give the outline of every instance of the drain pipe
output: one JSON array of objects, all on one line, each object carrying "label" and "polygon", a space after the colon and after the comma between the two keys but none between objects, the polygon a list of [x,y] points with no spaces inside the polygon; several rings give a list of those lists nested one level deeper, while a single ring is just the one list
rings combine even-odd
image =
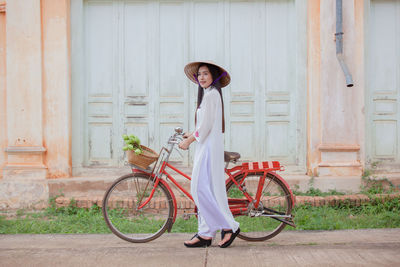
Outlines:
[{"label": "drain pipe", "polygon": [[336,55],[340,65],[344,73],[346,81],[347,87],[351,87],[353,86],[353,82],[352,77],[349,71],[345,62],[344,63],[343,46],[343,40],[342,9],[342,0],[336,0],[336,31],[335,35],[336,47]]}]

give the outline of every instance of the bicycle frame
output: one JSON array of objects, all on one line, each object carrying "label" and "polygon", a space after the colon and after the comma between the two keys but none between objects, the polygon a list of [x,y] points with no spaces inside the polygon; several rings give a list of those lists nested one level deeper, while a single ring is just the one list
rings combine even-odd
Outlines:
[{"label": "bicycle frame", "polygon": [[[241,166],[237,166],[230,169],[225,169],[225,173],[229,176],[225,183],[227,183],[231,180],[244,195],[247,199],[242,199],[228,198],[229,207],[233,215],[239,215],[247,211],[248,202],[249,203],[253,202],[255,207],[258,207],[265,180],[267,174],[273,172],[274,176],[285,184],[290,191],[291,200],[294,204],[294,197],[286,181],[275,172],[268,169],[256,169],[257,173],[263,172],[263,175],[259,182],[256,195],[254,198],[245,191],[242,185],[248,174],[254,173],[254,170],[245,169]],[[163,161],[159,172],[164,175],[183,193],[191,200],[194,201],[192,195],[186,190],[167,172],[166,167],[170,168],[190,181],[191,177],[172,165],[165,161]],[[174,209],[173,222],[175,222],[177,213],[176,197],[168,183],[161,177],[157,177],[154,173],[152,177],[156,179],[152,190],[149,196],[138,208],[139,210],[146,205],[151,199],[159,182],[163,183],[169,191],[172,197],[174,205]],[[243,174],[244,176],[240,184],[236,181],[235,177]],[[147,173],[144,171],[136,168],[132,168],[133,172]]]},{"label": "bicycle frame", "polygon": [[[140,209],[143,207],[150,201],[154,194],[156,188],[159,182],[163,183],[166,187],[171,195],[173,202],[174,209],[173,218],[172,222],[174,223],[176,219],[177,212],[176,197],[168,183],[163,179],[162,180],[162,175],[164,175],[178,188],[192,201],[194,201],[192,195],[187,191],[166,171],[166,167],[168,167],[175,171],[186,178],[186,179],[191,180],[191,177],[170,164],[166,161],[163,161],[159,172],[161,175],[157,175],[151,172],[151,176],[155,179],[153,188],[147,200],[146,200],[137,208]],[[148,174],[148,173],[140,169],[134,168],[132,168],[132,172],[137,173],[144,173]]]},{"label": "bicycle frame", "polygon": [[[260,198],[267,174],[271,173],[289,189],[292,204],[294,204],[294,196],[289,186],[283,178],[276,173],[277,170],[284,170],[278,161],[269,161],[265,162],[256,162],[244,163],[241,165],[229,169],[225,167],[225,173],[229,176],[225,183],[232,181],[247,199],[242,199],[228,198],[228,204],[233,215],[239,215],[246,212],[248,204],[252,202],[256,209],[259,204]],[[177,212],[176,197],[168,183],[163,178],[164,175],[183,193],[192,201],[194,201],[192,195],[181,186],[166,170],[167,166],[187,179],[191,181],[191,177],[169,163],[169,157],[172,152],[174,145],[179,142],[176,140],[177,134],[170,137],[168,141],[169,146],[168,149],[164,147],[161,149],[159,158],[156,162],[151,173],[139,168],[132,167],[132,173],[143,173],[151,175],[153,178],[154,183],[153,188],[149,196],[138,208],[139,210],[146,205],[152,198],[156,188],[160,182],[168,189],[173,201],[174,209],[171,228],[176,219]],[[255,198],[249,195],[243,187],[243,184],[247,176],[247,175],[256,173],[264,175],[259,181]],[[239,175],[245,175],[239,184],[235,178]]]}]

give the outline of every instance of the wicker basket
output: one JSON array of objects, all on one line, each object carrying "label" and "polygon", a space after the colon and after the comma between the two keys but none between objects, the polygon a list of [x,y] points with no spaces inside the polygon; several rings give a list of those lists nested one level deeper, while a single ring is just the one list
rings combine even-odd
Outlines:
[{"label": "wicker basket", "polygon": [[127,150],[127,154],[128,162],[141,168],[145,169],[152,163],[157,160],[159,156],[156,152],[149,148],[145,146],[141,145],[142,150],[143,152],[137,156],[135,152],[131,150]]}]

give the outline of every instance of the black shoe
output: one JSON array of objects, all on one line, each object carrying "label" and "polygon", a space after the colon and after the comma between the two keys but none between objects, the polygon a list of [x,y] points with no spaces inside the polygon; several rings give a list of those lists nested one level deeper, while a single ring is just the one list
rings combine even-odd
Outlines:
[{"label": "black shoe", "polygon": [[196,234],[190,239],[192,240],[194,238],[198,238],[199,240],[198,242],[191,244],[184,243],[185,246],[190,248],[195,247],[207,247],[211,245],[212,241],[212,239],[205,239],[201,238],[198,234]]},{"label": "black shoe", "polygon": [[228,233],[231,233],[231,235],[230,239],[221,245],[220,246],[221,248],[225,248],[231,245],[234,240],[236,237],[240,232],[240,228],[239,227],[235,233],[234,234],[232,230],[224,231],[222,229],[221,233],[221,237]]}]

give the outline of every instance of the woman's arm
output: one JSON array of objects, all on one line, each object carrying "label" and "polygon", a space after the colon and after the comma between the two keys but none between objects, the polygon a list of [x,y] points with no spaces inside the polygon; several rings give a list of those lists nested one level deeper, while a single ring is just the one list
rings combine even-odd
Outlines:
[{"label": "woman's arm", "polygon": [[195,139],[199,142],[202,143],[207,137],[211,131],[212,128],[216,118],[216,114],[218,102],[220,97],[219,93],[215,90],[214,90],[204,97],[201,109],[205,109],[203,110],[202,111],[202,118],[201,122],[197,127],[193,134]]},{"label": "woman's arm", "polygon": [[197,140],[198,142],[202,143],[207,137],[211,131],[215,120],[216,113],[218,102],[220,97],[218,91],[214,91],[205,96],[204,96],[201,109],[204,109],[202,115],[203,116],[202,121],[196,128],[196,130],[192,133],[186,133],[183,137],[187,136],[188,137],[181,142],[178,147],[184,150],[188,149],[191,143]]}]

